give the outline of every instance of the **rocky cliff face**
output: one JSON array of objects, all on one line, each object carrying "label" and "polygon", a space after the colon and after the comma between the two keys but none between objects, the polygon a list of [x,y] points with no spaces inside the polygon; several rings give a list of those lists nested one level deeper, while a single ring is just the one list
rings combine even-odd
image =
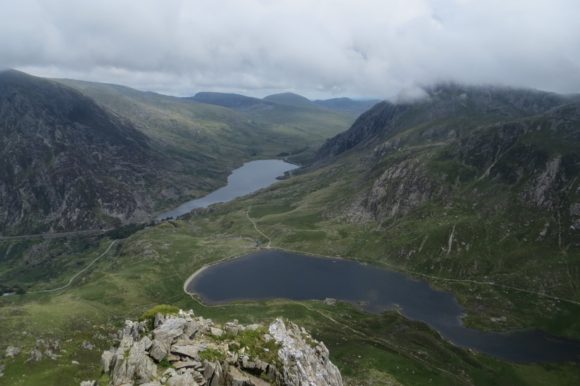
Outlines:
[{"label": "rocky cliff face", "polygon": [[[76,91],[60,84],[14,71],[0,72],[0,208],[0,233],[32,233],[49,230],[56,231],[76,230],[122,223],[126,221],[146,219],[153,207],[154,199],[163,199],[162,183],[178,175],[180,166],[153,148],[149,139],[126,121],[106,111],[90,99]],[[184,185],[191,181],[184,177]]]},{"label": "rocky cliff face", "polygon": [[362,115],[349,130],[327,141],[318,153],[318,159],[310,166],[324,182],[324,206],[322,217],[330,223],[342,224],[349,222],[374,242],[371,253],[364,250],[367,244],[356,240],[344,248],[345,253],[376,255],[414,271],[445,277],[485,280],[495,275],[506,284],[576,299],[578,294],[580,239],[580,104],[577,99],[540,92],[495,88],[440,86],[426,91],[425,97],[419,100],[394,103],[384,102]]},{"label": "rocky cliff face", "polygon": [[[109,384],[114,386],[131,384],[154,385],[262,386],[274,384],[304,386],[342,385],[341,374],[329,359],[329,352],[323,343],[315,340],[303,329],[292,323],[277,319],[268,326],[260,324],[243,326],[235,321],[220,325],[202,317],[195,317],[192,312],[180,312],[176,315],[157,314],[151,330],[146,322],[127,321],[124,329],[119,332],[120,343],[117,347],[102,354],[103,372],[109,376]],[[92,380],[83,384],[92,385]]]},{"label": "rocky cliff face", "polygon": [[343,208],[342,215],[352,222],[385,221],[403,217],[420,207],[429,203],[438,206],[451,206],[458,193],[463,198],[472,198],[476,206],[485,206],[494,194],[483,197],[476,194],[478,188],[465,191],[471,185],[483,184],[480,188],[489,188],[489,184],[497,185],[496,193],[510,191],[516,194],[512,204],[551,212],[560,224],[576,228],[576,217],[568,215],[570,205],[578,201],[575,193],[580,170],[580,104],[570,99],[546,93],[496,88],[481,88],[447,85],[429,89],[426,96],[418,101],[393,104],[388,102],[381,103],[359,118],[349,130],[328,141],[318,152],[318,162],[322,164],[348,156],[354,157],[362,166],[357,184],[360,188],[347,207]]},{"label": "rocky cliff face", "polygon": [[368,189],[363,191],[346,211],[346,215],[350,221],[359,222],[366,222],[370,220],[376,220],[383,221],[404,216],[414,209],[432,199],[442,197],[449,189],[430,176],[424,169],[424,163],[422,159],[409,158],[394,162],[385,169],[377,178],[372,181],[372,186]]}]

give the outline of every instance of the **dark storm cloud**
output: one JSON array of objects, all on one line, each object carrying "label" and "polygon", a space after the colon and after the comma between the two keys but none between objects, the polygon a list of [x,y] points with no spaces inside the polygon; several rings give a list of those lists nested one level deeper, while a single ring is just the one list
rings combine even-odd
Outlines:
[{"label": "dark storm cloud", "polygon": [[164,0],[111,0],[89,1],[67,0],[21,0],[1,2],[0,7],[0,66],[17,68],[40,75],[112,82],[173,94],[188,94],[202,89],[239,91],[259,95],[278,90],[294,90],[311,96],[341,94],[364,96],[392,96],[420,85],[449,80],[472,83],[495,83],[565,92],[580,92],[580,2],[576,0],[432,0]]}]

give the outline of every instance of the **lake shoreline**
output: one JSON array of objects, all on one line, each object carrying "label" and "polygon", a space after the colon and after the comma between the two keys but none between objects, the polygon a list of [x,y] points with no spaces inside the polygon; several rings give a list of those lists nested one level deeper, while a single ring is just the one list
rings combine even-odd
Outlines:
[{"label": "lake shoreline", "polygon": [[[241,303],[256,303],[262,301],[324,301],[327,297],[348,303],[369,313],[398,312],[407,319],[425,323],[443,339],[458,347],[479,352],[505,360],[520,363],[580,362],[580,341],[555,335],[536,329],[497,331],[491,332],[465,327],[462,320],[464,311],[453,293],[435,289],[424,279],[410,277],[404,273],[376,265],[362,264],[354,259],[273,248],[264,248],[214,261],[199,268],[183,283],[184,292],[203,305],[212,306]],[[218,288],[218,292],[212,293],[213,288]],[[343,289],[345,282],[348,288]]]},{"label": "lake shoreline", "polygon": [[262,189],[266,188],[279,181],[279,177],[284,177],[286,173],[301,167],[298,165],[292,164],[286,161],[278,159],[267,159],[263,160],[254,160],[246,162],[239,167],[231,171],[227,178],[226,184],[211,192],[203,196],[183,202],[172,209],[161,212],[154,216],[154,222],[160,222],[166,220],[178,218],[189,213],[193,210],[199,208],[205,208],[214,204],[225,203],[244,196],[252,194]]}]

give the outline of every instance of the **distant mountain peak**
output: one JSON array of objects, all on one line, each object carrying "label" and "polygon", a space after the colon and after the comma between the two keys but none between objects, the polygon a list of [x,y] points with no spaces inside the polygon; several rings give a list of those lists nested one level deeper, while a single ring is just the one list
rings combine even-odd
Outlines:
[{"label": "distant mountain peak", "polygon": [[297,99],[310,101],[309,99],[299,94],[291,92],[280,92],[282,93],[277,93],[269,95],[263,98],[263,99],[282,98],[293,98]]},{"label": "distant mountain peak", "polygon": [[270,95],[263,98],[264,101],[294,106],[309,107],[314,107],[316,106],[312,101],[305,97],[301,95],[295,93],[289,92],[279,93]]}]

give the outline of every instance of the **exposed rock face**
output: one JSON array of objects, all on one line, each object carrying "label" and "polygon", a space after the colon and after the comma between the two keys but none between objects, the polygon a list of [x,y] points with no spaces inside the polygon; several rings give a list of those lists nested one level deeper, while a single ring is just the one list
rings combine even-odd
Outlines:
[{"label": "exposed rock face", "polygon": [[553,212],[556,218],[556,212],[569,213],[573,220],[578,209],[569,202],[574,194],[573,189],[578,178],[580,159],[577,150],[580,139],[580,132],[578,124],[580,120],[580,104],[576,103],[554,109],[541,116],[505,123],[482,127],[475,131],[469,136],[453,144],[448,153],[453,158],[478,170],[480,180],[485,178],[517,189],[519,197],[524,205]]},{"label": "exposed rock face", "polygon": [[445,187],[426,174],[422,162],[416,159],[409,159],[390,165],[373,183],[372,187],[358,198],[346,212],[346,216],[350,221],[359,222],[364,222],[371,219],[381,221],[406,214],[432,198],[441,196],[445,191]]},{"label": "exposed rock face", "polygon": [[[131,214],[137,207],[133,194],[123,187],[122,181],[136,180],[129,174],[136,172],[128,165],[146,162],[148,144],[145,137],[134,129],[102,110],[93,102],[79,93],[57,84],[12,71],[0,73],[1,90],[0,95],[0,148],[2,152],[0,163],[0,205],[6,209],[0,216],[0,228],[27,226],[33,230],[49,224],[57,229],[80,228],[96,224],[89,218],[97,207],[110,216],[122,218]],[[119,183],[111,184],[104,181],[108,178],[116,179]]]},{"label": "exposed rock face", "polygon": [[286,324],[280,319],[278,319],[269,326],[269,333],[280,346],[278,354],[283,366],[283,379],[285,384],[290,385],[314,385],[319,386],[342,385],[342,380],[341,375],[337,367],[330,362],[329,357],[329,352],[324,343],[320,342],[312,341],[310,335],[293,323]]},{"label": "exposed rock face", "polygon": [[130,123],[106,110],[89,98],[63,84],[11,71],[0,71],[0,208],[0,233],[32,233],[49,230],[60,231],[85,229],[147,219],[155,200],[164,198],[163,189],[176,174],[186,183],[192,184],[191,178],[180,172],[183,165],[156,149],[153,142]]},{"label": "exposed rock face", "polygon": [[245,326],[233,321],[220,326],[210,320],[194,316],[192,312],[180,312],[176,315],[156,315],[154,323],[154,330],[148,332],[147,323],[127,321],[125,327],[120,333],[120,342],[118,348],[103,352],[101,360],[103,371],[109,375],[111,385],[116,386],[128,384],[186,386],[196,385],[219,386],[264,386],[276,384],[303,386],[326,386],[343,385],[339,370],[330,362],[328,350],[324,344],[315,340],[303,329],[292,323],[278,319],[267,327],[260,324]]},{"label": "exposed rock face", "polygon": [[[436,87],[427,91],[425,98],[413,102],[381,103],[360,117],[349,130],[327,141],[318,153],[318,164],[334,162],[347,168],[358,169],[357,177],[348,188],[354,193],[325,214],[356,223],[376,222],[392,224],[410,216],[429,216],[429,210],[422,212],[419,208],[451,208],[458,202],[470,201],[473,207],[483,208],[490,213],[519,209],[540,211],[547,221],[557,225],[558,245],[564,245],[568,236],[574,245],[578,245],[577,232],[580,228],[580,196],[578,192],[580,179],[580,102],[546,93],[496,88],[459,87],[450,85]],[[550,237],[547,229],[539,234],[542,241]],[[351,166],[354,160],[360,162],[360,166]],[[401,249],[401,256],[408,254]]]}]

